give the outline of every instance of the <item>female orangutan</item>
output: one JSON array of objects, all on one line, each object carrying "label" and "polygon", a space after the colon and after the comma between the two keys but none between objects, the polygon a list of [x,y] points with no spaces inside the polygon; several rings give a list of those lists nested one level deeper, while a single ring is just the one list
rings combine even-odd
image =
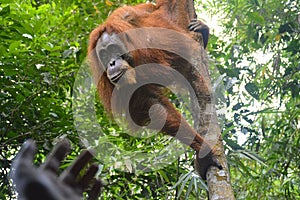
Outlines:
[{"label": "female orangutan", "polygon": [[[152,4],[142,4],[134,6],[128,6],[122,7],[114,11],[108,18],[105,23],[96,28],[90,35],[89,54],[89,59],[93,74],[102,103],[108,112],[113,112],[122,113],[127,105],[128,110],[125,116],[129,123],[148,127],[177,138],[183,143],[188,145],[196,151],[197,155],[195,164],[198,172],[202,178],[206,179],[206,172],[210,166],[215,166],[222,170],[222,167],[214,156],[214,150],[204,141],[203,137],[194,130],[185,120],[172,104],[163,91],[162,85],[150,80],[154,78],[167,84],[174,82],[174,71],[178,72],[187,80],[195,80],[198,76],[193,75],[190,69],[191,64],[185,59],[173,52],[179,49],[183,51],[185,55],[191,58],[192,54],[189,46],[184,38],[193,39],[192,34],[182,28],[171,20],[168,14],[168,4],[167,0],[160,0],[156,5]],[[193,20],[190,24],[189,30],[203,34],[202,35],[204,47],[206,46],[209,32],[207,26],[201,22]],[[148,83],[139,87],[131,94],[128,106],[125,101],[127,95],[131,88],[143,81]],[[209,149],[208,154],[203,157],[198,156],[200,149],[205,147]],[[115,90],[120,95],[112,101]],[[155,118],[151,117],[149,113],[150,108],[154,112]],[[173,31],[179,34],[182,38],[174,37]],[[139,66],[148,66],[141,70],[136,70]],[[165,118],[165,122],[161,125],[160,121]],[[165,49],[176,49],[172,52]],[[168,30],[170,35],[162,30]],[[178,137],[179,128],[181,133]],[[161,49],[157,48],[160,46],[164,47]],[[156,32],[151,30],[161,30]]]}]

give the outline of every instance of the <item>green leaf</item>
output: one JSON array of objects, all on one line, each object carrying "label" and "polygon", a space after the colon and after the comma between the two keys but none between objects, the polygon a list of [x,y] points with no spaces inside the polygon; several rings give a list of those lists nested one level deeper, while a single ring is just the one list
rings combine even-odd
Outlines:
[{"label": "green leaf", "polygon": [[180,196],[183,191],[184,188],[187,182],[191,176],[191,171],[189,174],[188,172],[188,176],[182,181],[182,184],[179,191],[178,192],[178,198]]},{"label": "green leaf", "polygon": [[9,47],[10,54],[11,53],[18,52],[21,42],[22,41],[15,41],[11,43]]},{"label": "green leaf", "polygon": [[251,83],[247,83],[245,86],[246,91],[253,97],[258,100],[259,100],[259,90],[257,86],[255,85],[257,84]]},{"label": "green leaf", "polygon": [[193,182],[194,184],[193,179],[195,178],[192,178],[189,183],[188,189],[185,196],[185,199],[189,199],[189,196],[192,190]]},{"label": "green leaf", "polygon": [[4,17],[9,15],[10,13],[10,6],[9,5],[5,7],[0,11],[0,16],[3,16]]},{"label": "green leaf", "polygon": [[237,103],[237,104],[233,106],[233,110],[237,110],[241,108],[241,107],[245,105],[242,103]]},{"label": "green leaf", "polygon": [[233,140],[228,138],[224,138],[225,141],[227,145],[231,147],[233,149],[242,149],[242,147],[238,144],[236,143],[238,142],[233,141]]},{"label": "green leaf", "polygon": [[[42,47],[48,51],[52,52],[55,51],[59,50],[63,47],[59,46],[55,46],[51,43],[50,42],[46,44],[42,44]],[[57,55],[60,56],[60,54]]]},{"label": "green leaf", "polygon": [[31,23],[26,21],[28,20],[24,21],[20,21],[21,24],[24,29],[24,31],[20,33],[23,33],[21,34],[25,33],[29,33],[30,35],[34,35],[33,29],[34,31],[32,24],[29,24]]},{"label": "green leaf", "polygon": [[264,16],[262,16],[257,12],[251,12],[253,13],[249,13],[249,18],[255,22],[256,23],[262,25],[266,22],[265,21],[263,17]]},{"label": "green leaf", "polygon": [[0,0],[0,4],[8,4],[13,2],[10,0]]},{"label": "green leaf", "polygon": [[18,134],[18,133],[11,131],[6,134],[8,138],[13,138],[19,135]]},{"label": "green leaf", "polygon": [[190,176],[192,172],[188,172],[190,173],[187,173],[182,176],[181,177],[177,182],[172,188],[175,189],[180,183],[181,185],[181,183],[186,177]]},{"label": "green leaf", "polygon": [[233,69],[227,69],[225,70],[228,76],[231,77],[238,77],[240,73],[240,69],[235,68]]},{"label": "green leaf", "polygon": [[6,76],[12,76],[17,74],[18,73],[20,72],[18,70],[14,68],[15,69],[12,68],[10,69],[5,69],[4,72]]},{"label": "green leaf", "polygon": [[244,150],[237,150],[236,152],[238,155],[239,153],[241,157],[242,156],[252,160],[254,160],[259,163],[265,166],[268,166],[265,163],[264,159],[262,158],[257,154],[256,153]]},{"label": "green leaf", "polygon": [[290,84],[289,83],[290,87],[288,88],[290,88],[292,95],[293,98],[299,97],[300,95],[300,85],[299,81],[295,80]]},{"label": "green leaf", "polygon": [[162,170],[160,170],[159,173],[164,179],[165,180],[168,182],[170,181],[168,177],[164,171]]}]

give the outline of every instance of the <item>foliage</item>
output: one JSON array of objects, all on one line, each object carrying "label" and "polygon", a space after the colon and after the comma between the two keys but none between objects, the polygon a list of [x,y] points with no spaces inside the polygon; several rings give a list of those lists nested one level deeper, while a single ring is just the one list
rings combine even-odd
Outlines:
[{"label": "foliage", "polygon": [[67,135],[77,145],[78,141],[73,123],[71,105],[71,91],[76,71],[86,56],[87,38],[90,31],[103,19],[112,8],[101,5],[103,13],[99,13],[97,6],[92,3],[87,4],[80,1],[51,1],[51,3],[47,1],[8,1],[2,0],[0,6],[0,36],[1,40],[0,47],[1,55],[0,70],[1,87],[0,106],[0,126],[1,170],[0,197],[5,200],[10,194],[8,180],[9,167],[12,159],[19,147],[28,137],[37,141],[40,149],[44,149],[37,155],[37,160],[43,159],[45,154],[52,146],[51,142],[58,136]]},{"label": "foliage", "polygon": [[235,0],[223,2],[212,0],[204,6],[211,15],[221,17],[220,24],[223,30],[221,34],[211,36],[209,52],[221,74],[225,75],[226,96],[228,109],[223,135],[228,153],[228,161],[230,165],[232,181],[236,194],[236,199],[296,199],[300,197],[299,179],[300,165],[299,159],[300,123],[300,67],[299,63],[300,55],[300,16],[298,0],[282,1],[271,1],[257,0],[253,1],[241,0]]},{"label": "foliage", "polygon": [[[215,65],[224,78],[228,111],[223,132],[231,172],[232,182],[237,199],[300,199],[299,177],[300,169],[300,138],[299,134],[300,124],[300,72],[299,58],[300,40],[300,25],[299,0],[279,1],[249,0],[238,0],[222,1],[212,0],[207,2],[196,2],[201,6],[199,13],[204,12],[220,18],[223,33],[211,35],[208,51]],[[68,0],[40,1],[18,0],[12,1],[0,0],[0,82],[1,86],[0,101],[0,152],[1,166],[0,199],[6,199],[13,196],[9,187],[9,167],[21,143],[28,138],[36,140],[40,150],[36,158],[36,162],[42,161],[54,142],[61,137],[69,137],[73,143],[74,151],[68,160],[72,160],[83,146],[74,126],[72,106],[73,86],[77,72],[85,59],[89,32],[105,19],[112,10],[123,4],[134,4],[144,1],[94,1]],[[177,196],[188,199],[205,198],[204,184],[190,171],[194,153],[188,151],[173,162],[161,169],[144,173],[134,174],[116,169],[114,165],[103,164],[101,175],[107,185],[103,194],[103,199],[168,199]],[[123,149],[130,150],[139,148],[142,152],[150,152],[154,149],[161,149],[170,142],[161,136],[153,136],[145,140],[129,136],[112,121],[105,117],[102,107],[97,104],[97,118],[104,130],[105,139]],[[67,161],[63,167],[69,166]],[[154,143],[161,140],[160,144]]]}]

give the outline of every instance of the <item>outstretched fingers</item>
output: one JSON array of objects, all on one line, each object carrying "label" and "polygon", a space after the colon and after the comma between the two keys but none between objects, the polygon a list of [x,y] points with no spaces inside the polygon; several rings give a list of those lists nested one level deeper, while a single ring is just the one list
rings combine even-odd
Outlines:
[{"label": "outstretched fingers", "polygon": [[32,163],[35,155],[36,153],[36,146],[34,141],[29,139],[23,144],[19,153],[18,154],[16,159],[15,160],[14,165],[18,165],[20,161],[21,162],[25,162]]},{"label": "outstretched fingers", "polygon": [[97,199],[100,194],[103,185],[101,181],[96,179],[95,176],[97,173],[98,169],[98,165],[92,164],[87,170],[82,177],[78,178],[79,175],[81,171],[85,168],[89,161],[93,158],[93,154],[88,150],[84,150],[72,165],[61,174],[60,179],[63,182],[68,185],[72,187],[77,188],[76,192],[80,194],[84,193],[83,192],[88,190],[88,198],[89,200],[93,200]]},{"label": "outstretched fingers", "polygon": [[[36,146],[34,141],[32,140],[28,140],[22,145],[21,149],[14,160],[12,164],[11,170],[11,174],[10,175],[14,182],[14,184],[24,177],[32,172],[32,169],[35,169],[35,167],[33,167],[33,160],[36,153]],[[22,186],[18,188],[16,189],[18,190],[23,187]],[[25,181],[21,182],[24,183],[24,182]],[[18,186],[22,184],[17,185]]]},{"label": "outstretched fingers", "polygon": [[98,199],[99,196],[102,188],[103,186],[103,182],[102,184],[101,180],[96,180],[93,186],[92,186],[91,190],[88,191],[88,200],[94,200]]},{"label": "outstretched fingers", "polygon": [[94,177],[96,174],[98,170],[98,165],[93,164],[93,165],[90,166],[83,177],[81,179],[79,182],[79,187],[83,189],[83,191],[87,189],[89,184],[91,183],[94,178]]},{"label": "outstretched fingers", "polygon": [[41,167],[41,169],[57,174],[61,163],[64,159],[70,150],[70,144],[68,140],[66,139],[64,139],[58,143],[54,148],[47,158],[45,162]]},{"label": "outstretched fingers", "polygon": [[68,185],[74,186],[76,182],[76,179],[80,172],[87,164],[93,157],[92,153],[90,151],[86,150],[84,150],[79,156],[73,164],[61,174],[60,178],[62,181]]}]

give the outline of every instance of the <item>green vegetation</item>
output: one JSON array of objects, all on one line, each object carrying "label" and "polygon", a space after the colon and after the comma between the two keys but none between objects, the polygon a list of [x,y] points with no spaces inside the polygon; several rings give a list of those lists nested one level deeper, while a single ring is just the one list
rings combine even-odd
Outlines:
[{"label": "green vegetation", "polygon": [[[234,190],[237,199],[300,199],[300,193],[300,36],[300,0],[279,1],[251,0],[237,0],[223,1],[211,0],[207,2],[196,1],[200,12],[220,17],[219,22],[222,28],[221,34],[214,34],[213,27],[208,49],[213,64],[224,77],[225,95],[227,111],[223,128],[223,136]],[[106,1],[58,0],[50,1],[14,0],[0,0],[0,140],[0,199],[9,199],[13,196],[9,184],[9,170],[12,160],[22,143],[28,138],[36,139],[39,150],[35,162],[40,163],[58,138],[66,136],[72,141],[73,151],[63,167],[68,166],[70,160],[75,158],[83,145],[74,125],[72,105],[73,86],[77,72],[85,60],[89,32],[99,24],[103,22],[111,11],[123,4],[135,4],[143,1]],[[102,162],[103,168],[100,175],[107,185],[102,195],[102,199],[172,199],[176,196],[194,200],[196,196],[205,197],[204,186],[197,176],[189,173],[192,168],[193,154],[190,150],[162,169],[136,174],[116,169],[115,165]],[[144,139],[129,136],[113,122],[106,118],[102,107],[97,103],[97,118],[103,128],[106,141],[128,151],[137,150],[151,154],[155,150],[162,150],[171,140],[163,136],[154,136]],[[130,163],[126,162],[127,171],[131,169]],[[120,150],[120,157],[125,157]]]}]

